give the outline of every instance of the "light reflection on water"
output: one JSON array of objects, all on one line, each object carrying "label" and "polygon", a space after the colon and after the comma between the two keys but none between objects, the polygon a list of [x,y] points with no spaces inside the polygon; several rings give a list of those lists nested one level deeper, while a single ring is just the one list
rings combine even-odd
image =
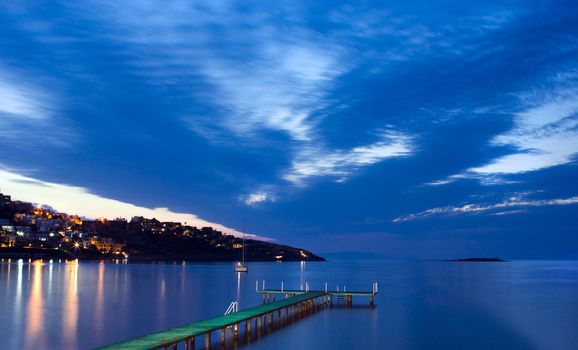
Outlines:
[{"label": "light reflection on water", "polygon": [[73,261],[65,263],[65,271],[64,269],[66,290],[63,301],[64,314],[62,319],[63,323],[62,333],[61,335],[67,347],[72,349],[77,348],[77,329],[79,312],[78,297],[78,269],[79,265],[78,261]]},{"label": "light reflection on water", "polygon": [[14,261],[0,262],[0,339],[4,339],[1,349],[84,349],[220,315],[234,299],[244,308],[259,304],[262,300],[255,292],[255,282],[265,280],[267,288],[280,288],[282,280],[286,288],[301,288],[324,289],[324,285],[370,290],[372,281],[380,282],[380,293],[376,299],[377,308],[369,308],[365,299],[355,301],[356,307],[349,309],[337,307],[320,312],[269,335],[250,340],[250,346],[241,343],[239,348],[262,349],[295,347],[302,349],[384,349],[476,349],[497,348],[520,349],[574,349],[578,338],[578,262],[515,262],[503,264],[467,264],[436,262],[398,262],[250,263],[248,274],[234,273],[232,264],[149,264],[61,263]]},{"label": "light reflection on water", "polygon": [[102,337],[104,329],[104,291],[104,276],[106,265],[103,261],[98,264],[98,274],[96,288],[96,293],[94,311],[94,331],[97,335],[97,337]]},{"label": "light reflection on water", "polygon": [[36,348],[45,342],[44,329],[44,321],[43,290],[42,274],[43,268],[41,261],[35,261],[34,263],[27,266],[34,266],[34,269],[32,279],[31,292],[28,300],[27,311],[27,318],[25,336],[26,344],[25,348]]}]

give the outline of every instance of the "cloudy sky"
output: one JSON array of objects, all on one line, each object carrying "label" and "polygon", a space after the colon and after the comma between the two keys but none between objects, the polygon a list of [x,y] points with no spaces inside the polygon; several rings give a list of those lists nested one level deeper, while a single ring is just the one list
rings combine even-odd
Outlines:
[{"label": "cloudy sky", "polygon": [[92,1],[34,2],[5,1],[0,4],[0,190],[20,199],[91,217],[129,217],[136,214],[199,225],[214,225],[228,232],[240,231],[245,220],[245,232],[329,254],[364,252],[395,258],[428,258],[474,256],[501,256],[507,258],[577,258],[578,254],[578,12],[576,1],[445,2],[389,2],[209,1],[126,1],[114,2]]}]

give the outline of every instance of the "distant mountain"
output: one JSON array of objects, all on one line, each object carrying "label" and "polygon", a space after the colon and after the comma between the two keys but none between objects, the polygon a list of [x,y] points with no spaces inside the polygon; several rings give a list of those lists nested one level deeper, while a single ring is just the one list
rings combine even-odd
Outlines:
[{"label": "distant mountain", "polygon": [[330,253],[324,254],[325,258],[332,260],[344,260],[351,261],[356,260],[354,261],[365,260],[385,260],[389,258],[386,256],[374,253],[369,252],[351,251],[346,252]]}]

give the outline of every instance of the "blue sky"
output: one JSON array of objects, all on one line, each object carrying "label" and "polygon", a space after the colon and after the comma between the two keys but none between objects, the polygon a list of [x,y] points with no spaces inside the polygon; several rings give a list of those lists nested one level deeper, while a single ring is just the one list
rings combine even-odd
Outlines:
[{"label": "blue sky", "polygon": [[508,258],[578,258],[578,165],[578,9],[575,2],[411,2],[258,2],[126,1],[112,3],[97,1],[29,2],[3,1],[0,10],[0,189],[16,197],[91,217],[144,215],[201,225],[212,224],[228,232],[240,231],[245,220],[245,232],[304,247],[323,254],[365,252],[390,257],[431,258],[469,256],[502,256]]}]

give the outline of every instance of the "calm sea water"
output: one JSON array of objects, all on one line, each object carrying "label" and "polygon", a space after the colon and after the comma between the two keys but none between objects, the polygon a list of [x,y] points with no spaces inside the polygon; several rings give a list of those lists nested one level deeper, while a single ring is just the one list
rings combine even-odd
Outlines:
[{"label": "calm sea water", "polygon": [[367,298],[354,299],[355,306],[350,309],[337,307],[326,309],[304,319],[238,346],[249,349],[578,349],[578,261],[518,261],[507,263],[471,263],[382,261],[374,262],[276,263],[251,263],[249,274],[239,276],[233,272],[233,264],[135,264],[16,262],[0,264],[0,349],[86,349],[223,314],[231,301],[239,300],[241,308],[257,305],[262,301],[255,291],[255,280],[265,280],[267,287],[296,287],[307,283],[313,288],[322,289],[325,282],[332,288],[345,285],[349,289],[371,289],[372,282],[377,281],[380,288],[375,308],[369,308]]}]

